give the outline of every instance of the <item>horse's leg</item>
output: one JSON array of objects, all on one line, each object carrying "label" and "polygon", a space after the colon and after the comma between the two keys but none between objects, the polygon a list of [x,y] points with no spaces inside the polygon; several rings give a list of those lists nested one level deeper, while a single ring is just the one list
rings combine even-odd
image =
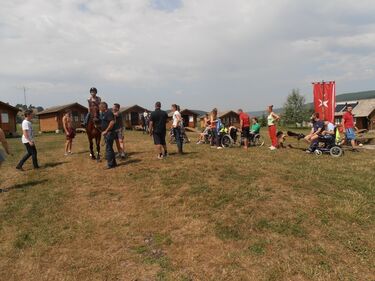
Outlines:
[{"label": "horse's leg", "polygon": [[93,145],[93,139],[89,137],[89,141],[90,153],[91,158],[94,160],[96,159],[94,152]]}]

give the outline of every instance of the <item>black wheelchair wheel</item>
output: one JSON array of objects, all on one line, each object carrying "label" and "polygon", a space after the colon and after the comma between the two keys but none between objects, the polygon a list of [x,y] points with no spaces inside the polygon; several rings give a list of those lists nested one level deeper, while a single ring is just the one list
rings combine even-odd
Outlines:
[{"label": "black wheelchair wheel", "polygon": [[341,157],[343,155],[343,151],[341,147],[337,146],[333,146],[330,150],[330,152],[329,150],[331,156],[334,157]]},{"label": "black wheelchair wheel", "polygon": [[232,147],[234,143],[233,139],[229,136],[231,135],[226,134],[228,135],[224,135],[221,140],[221,143],[222,147],[227,148]]},{"label": "black wheelchair wheel", "polygon": [[265,142],[263,137],[259,134],[258,134],[256,135],[255,135],[253,140],[254,146],[260,147],[264,145]]}]

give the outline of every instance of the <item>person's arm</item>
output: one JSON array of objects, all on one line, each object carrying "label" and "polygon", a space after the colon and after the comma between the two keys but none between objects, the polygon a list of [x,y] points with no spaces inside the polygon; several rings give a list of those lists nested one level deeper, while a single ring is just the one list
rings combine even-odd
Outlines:
[{"label": "person's arm", "polygon": [[240,117],[240,126],[239,130],[241,133],[243,126],[243,121]]},{"label": "person's arm", "polygon": [[345,130],[345,119],[343,115],[342,118],[342,122],[341,122],[344,132]]},{"label": "person's arm", "polygon": [[63,117],[63,127],[66,135],[69,135],[69,132],[66,125],[67,125],[67,122],[66,117]]},{"label": "person's arm", "polygon": [[111,120],[108,126],[105,131],[104,130],[102,134],[104,135],[107,135],[109,130],[111,130],[115,124],[115,121],[113,120]]},{"label": "person's arm", "polygon": [[23,130],[23,134],[25,138],[32,147],[34,144],[34,142],[30,140],[29,131],[30,130]]},{"label": "person's arm", "polygon": [[8,143],[5,137],[5,136],[4,132],[0,129],[0,141],[2,144],[7,154],[9,155],[11,154],[10,151]]},{"label": "person's arm", "polygon": [[280,116],[276,114],[273,112],[272,111],[272,115],[275,120],[275,121],[279,121],[280,120]]}]

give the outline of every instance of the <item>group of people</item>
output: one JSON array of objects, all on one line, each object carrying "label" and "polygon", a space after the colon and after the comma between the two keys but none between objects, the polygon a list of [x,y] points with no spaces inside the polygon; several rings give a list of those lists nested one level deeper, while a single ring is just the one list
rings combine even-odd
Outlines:
[{"label": "group of people", "polygon": [[[353,108],[349,105],[346,112],[343,115],[341,124],[336,126],[332,123],[328,121],[324,121],[320,119],[320,113],[313,113],[311,120],[312,124],[312,128],[310,133],[304,138],[310,145],[306,152],[310,153],[314,152],[318,145],[320,139],[326,140],[337,139],[339,135],[341,140],[341,144],[344,144],[346,142],[350,143],[353,152],[358,152],[355,139],[356,139],[355,131],[358,131],[358,129],[355,125],[354,119],[354,115],[352,113]],[[341,137],[342,134],[345,137]]]},{"label": "group of people", "polygon": [[[97,88],[91,88],[88,102],[90,110],[84,120],[83,126],[86,128],[91,117],[95,123],[99,123],[101,133],[105,140],[106,148],[107,169],[115,168],[117,166],[116,155],[113,148],[115,142],[119,154],[122,158],[126,157],[124,145],[123,122],[119,104],[116,102],[110,110],[108,104],[102,101],[97,92]],[[237,110],[240,122],[239,129],[230,124],[226,127],[218,116],[218,111],[215,107],[210,114],[206,114],[204,121],[205,127],[202,133],[199,135],[198,144],[205,142],[210,134],[210,143],[212,148],[222,149],[221,142],[222,133],[227,131],[229,126],[229,132],[235,140],[238,130],[241,134],[243,139],[243,148],[248,149],[250,139],[260,132],[261,127],[256,117],[250,118],[250,116],[241,109]],[[353,151],[357,151],[355,139],[355,132],[357,129],[354,122],[354,117],[352,113],[352,107],[348,106],[347,111],[343,116],[341,125],[336,126],[330,122],[321,120],[318,112],[314,113],[311,120],[313,125],[311,131],[304,139],[309,144],[308,153],[314,152],[314,150],[317,146],[320,138],[335,138],[337,131],[345,133],[345,141],[350,142]],[[150,113],[144,112],[143,119],[144,130],[150,134],[153,138],[157,153],[157,158],[162,159],[168,157],[166,138],[168,118],[167,112],[161,109],[161,102],[156,102],[154,111]],[[31,121],[33,117],[33,113],[30,109],[25,112],[25,118],[22,123],[22,142],[26,148],[26,152],[15,168],[22,171],[24,163],[31,157],[34,168],[38,169],[39,167],[33,129]],[[184,136],[183,138],[184,126],[183,120],[177,104],[171,104],[171,110],[173,114],[172,119],[172,125],[173,135],[177,145],[178,153],[183,155]],[[267,120],[268,131],[271,142],[270,150],[275,150],[281,146],[279,141],[280,135],[277,131],[276,123],[281,119],[273,110],[272,105],[267,108],[268,115]],[[75,130],[71,111],[66,111],[63,120],[63,126],[66,138],[65,151],[66,156],[72,154],[72,150],[73,140],[75,136]],[[7,154],[10,154],[9,146],[5,138],[4,132],[0,128],[0,140]],[[5,156],[0,150],[0,164],[4,161]],[[98,110],[97,114],[92,110],[94,108]],[[90,116],[93,111],[95,116]]]},{"label": "group of people", "polygon": [[[211,148],[222,149],[221,140],[224,133],[229,133],[232,139],[236,142],[237,136],[237,132],[240,132],[243,140],[243,148],[247,150],[249,146],[249,141],[253,139],[256,135],[260,133],[261,126],[259,123],[258,118],[254,117],[250,118],[251,117],[240,108],[237,113],[240,121],[239,128],[236,128],[232,123],[228,124],[223,124],[222,120],[218,116],[218,111],[215,107],[210,114],[207,113],[204,118],[204,128],[198,139],[197,144],[205,143],[208,138],[210,141]],[[268,128],[271,143],[270,150],[274,150],[278,148],[276,124],[280,119],[280,118],[277,114],[273,112],[273,106],[269,106],[267,110],[269,114],[267,118]]]}]

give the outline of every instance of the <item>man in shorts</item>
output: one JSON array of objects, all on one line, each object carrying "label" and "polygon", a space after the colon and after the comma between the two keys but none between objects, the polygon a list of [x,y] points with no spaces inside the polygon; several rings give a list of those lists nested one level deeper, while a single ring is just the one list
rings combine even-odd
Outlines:
[{"label": "man in shorts", "polygon": [[151,112],[150,123],[150,135],[153,136],[155,146],[156,146],[157,151],[158,155],[158,159],[163,159],[163,158],[168,156],[167,148],[166,143],[166,124],[168,121],[168,115],[165,111],[161,110],[161,104],[160,102],[156,102],[155,107],[155,111]]},{"label": "man in shorts", "polygon": [[250,124],[250,118],[248,114],[244,113],[242,109],[239,109],[238,112],[239,117],[240,121],[240,132],[242,132],[242,135],[244,139],[244,149],[248,149],[249,143]]},{"label": "man in shorts", "polygon": [[344,114],[342,118],[342,125],[344,129],[347,142],[348,141],[350,141],[352,147],[352,151],[357,152],[355,139],[356,139],[355,131],[357,131],[358,130],[355,125],[354,120],[354,116],[352,112],[353,108],[351,105],[347,106],[347,110]]},{"label": "man in shorts", "polygon": [[73,140],[75,137],[75,130],[73,126],[72,114],[70,110],[69,110],[65,112],[65,113],[62,120],[63,122],[63,126],[66,137],[65,150],[65,156],[72,154],[72,146]]},{"label": "man in shorts", "polygon": [[[8,143],[5,137],[5,135],[2,129],[0,127],[0,141],[2,145],[5,150],[6,154],[10,155],[10,152]],[[5,160],[5,155],[4,155],[2,150],[0,148],[0,167]]]},{"label": "man in shorts", "polygon": [[115,117],[115,123],[114,127],[115,135],[115,139],[117,150],[120,156],[120,157],[124,159],[126,157],[125,153],[124,144],[124,133],[123,135],[124,129],[122,115],[120,112],[120,105],[117,103],[115,103],[112,108],[112,111]]}]

